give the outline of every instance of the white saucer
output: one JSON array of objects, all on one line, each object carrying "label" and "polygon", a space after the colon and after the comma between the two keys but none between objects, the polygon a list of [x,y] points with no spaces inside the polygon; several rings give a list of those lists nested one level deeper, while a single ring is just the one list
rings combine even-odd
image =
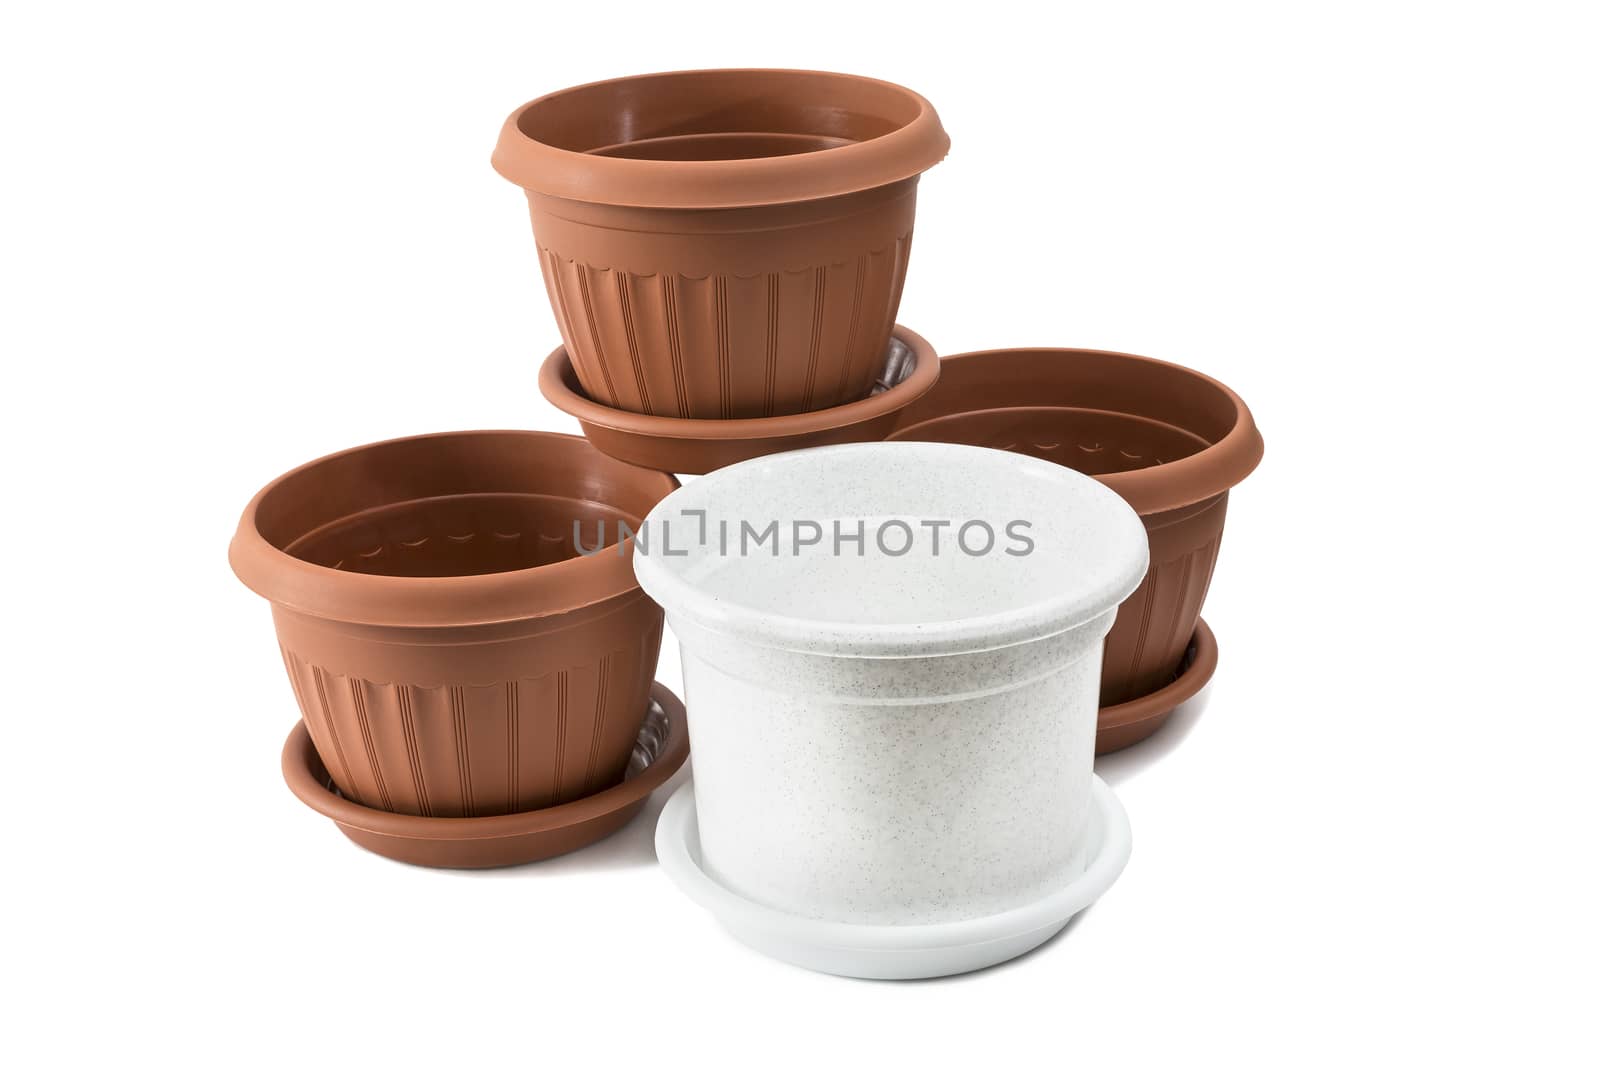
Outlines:
[{"label": "white saucer", "polygon": [[656,829],[656,851],[662,867],[683,892],[714,915],[733,936],[759,952],[807,969],[850,977],[884,979],[914,979],[961,973],[985,968],[1025,954],[1056,935],[1072,917],[1095,901],[1119,877],[1131,853],[1131,833],[1125,810],[1098,775],[1092,782],[1085,869],[1053,893],[1029,904],[982,918],[927,925],[864,925],[814,919],[781,912],[738,895],[710,877],[702,867],[692,781],[681,786],[665,805]]}]

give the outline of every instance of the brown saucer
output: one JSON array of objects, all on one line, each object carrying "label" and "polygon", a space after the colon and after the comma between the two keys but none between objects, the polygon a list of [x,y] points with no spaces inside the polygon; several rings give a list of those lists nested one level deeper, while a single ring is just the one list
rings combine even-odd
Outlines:
[{"label": "brown saucer", "polygon": [[390,859],[431,867],[482,868],[530,863],[583,848],[621,829],[640,811],[651,792],[669,779],[683,764],[690,750],[684,704],[661,683],[653,683],[650,704],[622,783],[578,800],[521,813],[479,817],[430,817],[384,812],[356,804],[335,791],[302,721],[296,724],[283,747],[282,770],[288,786],[305,805],[332,819],[353,842]]},{"label": "brown saucer", "polygon": [[609,457],[645,468],[674,473],[701,474],[748,459],[786,451],[835,444],[884,440],[896,427],[902,411],[933,388],[940,375],[940,362],[932,346],[917,334],[899,325],[895,326],[883,370],[871,394],[863,399],[821,410],[761,418],[719,419],[688,419],[641,414],[599,404],[584,394],[565,347],[556,348],[541,367],[538,384],[546,400],[577,419],[591,444]]},{"label": "brown saucer", "polygon": [[1167,685],[1149,694],[1120,704],[1104,707],[1099,712],[1095,755],[1110,753],[1130,746],[1149,737],[1163,725],[1176,708],[1199,693],[1213,676],[1218,660],[1217,642],[1209,626],[1200,618],[1180,664],[1177,676]]}]

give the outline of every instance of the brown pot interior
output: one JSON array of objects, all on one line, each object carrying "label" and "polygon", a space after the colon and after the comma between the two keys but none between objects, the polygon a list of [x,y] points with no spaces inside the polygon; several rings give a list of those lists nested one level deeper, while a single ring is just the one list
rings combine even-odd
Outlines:
[{"label": "brown pot interior", "polygon": [[401,577],[444,577],[498,573],[557,563],[580,555],[570,534],[576,522],[583,533],[585,548],[615,545],[619,521],[637,527],[637,518],[620,510],[595,503],[533,494],[472,494],[402,501],[341,517],[299,537],[283,549],[292,556],[322,566],[359,573]]},{"label": "brown pot interior", "polygon": [[807,153],[863,142],[891,133],[916,119],[921,111],[918,101],[898,88],[869,80],[819,72],[711,70],[659,74],[591,84],[554,94],[521,112],[517,128],[530,139],[567,151],[625,158],[672,161],[751,159]]},{"label": "brown pot interior", "polygon": [[401,440],[330,458],[292,474],[264,496],[257,511],[257,528],[268,543],[296,559],[347,572],[409,578],[448,577],[501,573],[561,562],[579,556],[575,532],[586,551],[616,542],[619,521],[635,528],[661,493],[644,489],[636,481],[599,479],[583,466],[493,434]]},{"label": "brown pot interior", "polygon": [[807,134],[763,133],[738,132],[676,135],[650,138],[590,149],[588,154],[620,158],[666,161],[704,161],[769,158],[819,151],[854,143],[844,138]]},{"label": "brown pot interior", "polygon": [[964,354],[945,358],[939,384],[904,413],[893,440],[942,441],[1003,449],[1049,460],[1103,480],[1145,516],[1197,504],[1229,490],[1252,470],[1261,457],[1261,441],[1250,413],[1238,396],[1220,382],[1182,366],[1126,354],[1082,349],[1015,349]]},{"label": "brown pot interior", "polygon": [[918,424],[896,435],[899,440],[936,441],[1002,449],[1049,460],[1091,476],[1125,473],[1180,460],[1204,450],[1212,442],[1176,424],[1119,412],[1072,407],[1018,407],[953,414]]}]

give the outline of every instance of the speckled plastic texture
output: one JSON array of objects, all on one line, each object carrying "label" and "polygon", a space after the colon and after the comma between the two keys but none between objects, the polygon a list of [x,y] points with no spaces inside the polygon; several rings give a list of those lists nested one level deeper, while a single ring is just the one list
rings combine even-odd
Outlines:
[{"label": "speckled plastic texture", "polygon": [[[1092,479],[1041,460],[991,450],[939,444],[878,443],[809,450],[741,463],[698,479],[653,509],[634,565],[642,587],[663,606],[681,645],[695,752],[698,831],[705,873],[737,895],[764,908],[821,921],[876,925],[957,923],[1026,906],[1057,891],[1084,868],[1101,644],[1121,600],[1139,584],[1147,559],[1144,531],[1131,507]],[[775,522],[775,542],[749,551],[739,532]],[[973,523],[995,530],[992,550],[977,552],[988,540]],[[1030,550],[1010,533],[1024,522]],[[736,540],[724,548],[724,522]]]},{"label": "speckled plastic texture", "polygon": [[1126,813],[1103,780],[1094,777],[1089,790],[1089,815],[1082,835],[1083,868],[1051,892],[1019,908],[976,919],[937,924],[883,925],[832,922],[806,918],[757,904],[729,890],[707,872],[702,860],[693,782],[680,787],[666,805],[656,828],[656,852],[663,869],[683,892],[714,915],[732,935],[755,950],[800,967],[843,976],[874,979],[919,979],[972,971],[1009,960],[1043,944],[1060,932],[1071,918],[1098,898],[1120,875],[1131,853],[1131,835]]},{"label": "speckled plastic texture", "polygon": [[1135,506],[1149,533],[1151,565],[1145,580],[1124,606],[1106,642],[1100,699],[1109,716],[1101,725],[1101,753],[1137,742],[1157,730],[1177,704],[1170,698],[1184,689],[1180,676],[1217,563],[1231,489],[1245,478],[1262,458],[1263,440],[1244,401],[1225,385],[1197,371],[1163,361],[1099,350],[1038,348],[967,353],[944,358],[940,382],[906,409],[892,439],[970,444],[1036,456],[1094,476]]},{"label": "speckled plastic texture", "polygon": [[619,410],[677,419],[758,419],[834,407],[866,397],[878,372],[907,276],[919,175],[942,159],[950,144],[931,105],[911,90],[874,79],[812,71],[714,70],[641,75],[562,90],[526,104],[507,120],[492,158],[497,171],[524,188],[550,303],[577,377],[589,398]]}]

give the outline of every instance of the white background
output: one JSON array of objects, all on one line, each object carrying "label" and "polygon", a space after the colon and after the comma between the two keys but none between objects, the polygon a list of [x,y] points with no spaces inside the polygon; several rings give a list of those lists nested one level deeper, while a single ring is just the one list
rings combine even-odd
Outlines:
[{"label": "white background", "polygon": [[[5,1043],[8,1062],[155,1057],[167,1062],[853,1062],[1112,1062],[1591,1061],[1596,1053],[1596,547],[1593,520],[1600,180],[1595,15],[1582,4],[867,4],[734,4],[9,4],[0,24],[5,492]],[[804,973],[745,951],[677,893],[653,863],[651,813],[588,852],[520,870],[470,875],[407,868],[364,853],[295,801],[278,779],[278,750],[296,715],[265,605],[233,580],[224,553],[240,508],[268,478],[320,453],[389,436],[468,427],[574,428],[536,394],[536,364],[556,342],[520,194],[487,165],[500,121],[518,103],[568,84],[648,70],[722,65],[806,66],[873,74],[917,88],[940,109],[954,149],[924,180],[904,321],[946,352],[1019,344],[1106,347],[1176,359],[1222,378],[1247,398],[1266,433],[1266,462],[1233,496],[1226,547],[1206,611],[1223,650],[1214,684],[1155,741],[1100,764],[1134,821],[1135,854],[1121,882],[1062,937],[1013,965],[951,981],[881,985]],[[675,646],[667,645],[661,678],[679,687]]]}]

